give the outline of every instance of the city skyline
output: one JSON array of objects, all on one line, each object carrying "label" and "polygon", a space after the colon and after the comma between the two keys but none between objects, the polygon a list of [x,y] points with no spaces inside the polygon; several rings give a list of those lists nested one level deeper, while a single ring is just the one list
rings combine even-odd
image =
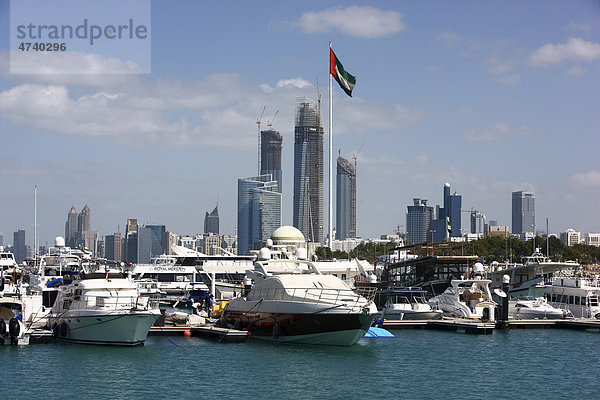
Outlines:
[{"label": "city skyline", "polygon": [[[379,2],[373,7],[361,2],[344,2],[336,6],[310,0],[302,4],[266,2],[258,6],[239,2],[236,7],[200,2],[152,2],[152,71],[145,75],[63,75],[71,66],[86,62],[98,72],[127,67],[126,58],[109,65],[99,54],[82,59],[71,53],[63,64],[47,66],[49,74],[27,75],[9,73],[9,1],[0,0],[0,129],[4,151],[0,175],[5,190],[0,195],[0,229],[7,244],[18,229],[26,230],[26,243],[33,244],[33,190],[37,184],[39,245],[49,244],[64,231],[64,216],[72,204],[88,204],[93,213],[92,229],[102,236],[124,231],[125,220],[133,217],[144,223],[159,223],[180,234],[201,233],[204,214],[219,197],[221,232],[233,234],[236,226],[236,178],[256,174],[256,120],[266,105],[263,122],[282,134],[282,225],[292,225],[294,98],[317,98],[317,77],[322,94],[326,93],[330,39],[338,57],[358,79],[351,99],[334,86],[334,151],[347,158],[358,152],[357,234],[365,238],[391,232],[405,221],[405,207],[415,198],[429,199],[431,204],[442,204],[439,187],[448,181],[462,197],[462,208],[479,210],[503,226],[511,226],[511,192],[523,190],[535,192],[537,224],[549,217],[551,233],[571,228],[583,232],[599,232],[600,171],[596,159],[600,77],[600,30],[598,3],[585,1],[473,2]],[[326,95],[321,107],[329,108]]]}]

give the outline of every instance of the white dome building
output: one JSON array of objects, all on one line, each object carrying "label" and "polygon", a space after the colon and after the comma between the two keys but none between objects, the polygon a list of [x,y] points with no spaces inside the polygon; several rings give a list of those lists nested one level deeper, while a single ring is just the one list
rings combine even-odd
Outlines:
[{"label": "white dome building", "polygon": [[306,248],[306,241],[304,236],[301,231],[296,228],[292,226],[281,226],[274,231],[271,238],[273,242],[273,246],[280,249],[285,248],[289,251],[293,251],[299,248]]}]

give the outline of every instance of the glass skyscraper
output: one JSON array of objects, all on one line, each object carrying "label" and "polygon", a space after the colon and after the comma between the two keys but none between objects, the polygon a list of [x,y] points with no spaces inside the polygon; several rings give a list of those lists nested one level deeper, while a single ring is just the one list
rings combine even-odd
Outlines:
[{"label": "glass skyscraper", "polygon": [[423,199],[415,198],[413,200],[413,206],[407,206],[408,211],[406,215],[407,242],[412,244],[421,243],[427,241],[432,240],[432,223],[434,212],[433,207],[427,206],[427,200]]},{"label": "glass skyscraper", "polygon": [[204,233],[212,233],[219,234],[219,223],[218,204],[211,213],[206,212],[204,222]]},{"label": "glass skyscraper", "polygon": [[348,238],[356,238],[356,174],[355,167],[346,159],[340,156],[337,160],[336,193],[336,239],[341,240]]},{"label": "glass skyscraper", "polygon": [[295,131],[294,154],[294,185],[293,208],[293,226],[300,230],[308,242],[322,242],[324,225],[323,208],[323,131],[320,121],[320,112],[312,100],[305,98],[298,98],[295,104]]},{"label": "glass skyscraper", "polygon": [[283,138],[279,132],[272,130],[268,130],[266,131],[261,131],[261,168],[260,175],[271,174],[273,180],[277,181],[278,187],[277,191],[282,194],[282,169],[281,165],[282,149],[282,144]]},{"label": "glass skyscraper", "polygon": [[533,192],[527,191],[517,191],[512,193],[512,234],[521,234],[525,232],[534,232],[535,222],[535,197]]},{"label": "glass skyscraper", "polygon": [[253,249],[255,244],[270,238],[274,230],[281,226],[281,193],[278,192],[278,182],[274,181],[271,174],[264,174],[264,175],[242,178],[238,178],[238,214],[237,223],[238,245],[238,254],[246,254],[249,250]]}]

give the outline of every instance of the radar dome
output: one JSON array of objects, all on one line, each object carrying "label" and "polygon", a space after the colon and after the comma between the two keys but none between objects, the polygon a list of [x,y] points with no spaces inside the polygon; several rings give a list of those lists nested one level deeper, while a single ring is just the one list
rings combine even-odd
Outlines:
[{"label": "radar dome", "polygon": [[65,239],[63,237],[59,236],[55,238],[55,247],[65,247]]},{"label": "radar dome", "polygon": [[271,248],[273,245],[273,240],[271,239],[267,239],[266,242],[266,247]]},{"label": "radar dome", "polygon": [[484,267],[482,263],[476,262],[473,267],[473,271],[476,273],[480,273],[484,271]]},{"label": "radar dome", "polygon": [[267,260],[271,259],[271,251],[267,248],[262,248],[259,250],[258,257],[261,260]]},{"label": "radar dome", "polygon": [[306,260],[307,258],[307,249],[305,248],[298,248],[296,251],[296,257],[300,260]]}]

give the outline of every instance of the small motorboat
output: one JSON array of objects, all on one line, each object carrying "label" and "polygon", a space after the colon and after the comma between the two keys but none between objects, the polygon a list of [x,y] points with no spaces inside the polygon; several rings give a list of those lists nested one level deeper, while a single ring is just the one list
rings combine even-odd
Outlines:
[{"label": "small motorboat", "polygon": [[550,305],[544,297],[525,296],[520,298],[516,301],[511,301],[509,305],[509,317],[516,319],[565,319],[569,314],[567,310],[556,308]]}]

